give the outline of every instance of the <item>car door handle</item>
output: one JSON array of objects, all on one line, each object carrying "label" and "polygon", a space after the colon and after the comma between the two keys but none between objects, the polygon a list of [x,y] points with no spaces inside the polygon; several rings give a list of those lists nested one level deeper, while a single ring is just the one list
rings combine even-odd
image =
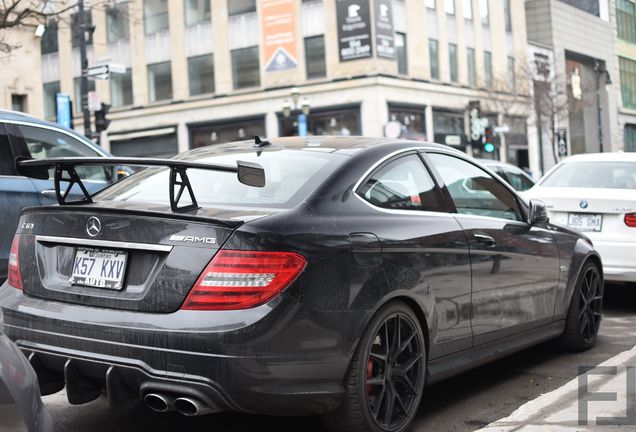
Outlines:
[{"label": "car door handle", "polygon": [[491,236],[483,234],[476,233],[475,235],[474,233],[474,237],[478,242],[486,244],[490,246],[494,246],[496,243],[495,239]]}]

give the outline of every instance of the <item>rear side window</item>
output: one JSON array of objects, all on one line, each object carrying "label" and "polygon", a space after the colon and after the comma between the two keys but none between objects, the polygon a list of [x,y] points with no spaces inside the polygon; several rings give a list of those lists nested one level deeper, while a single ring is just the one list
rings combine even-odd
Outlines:
[{"label": "rear side window", "polygon": [[409,155],[392,161],[378,170],[361,186],[357,192],[362,198],[375,206],[388,209],[405,210],[415,210],[442,211],[443,205],[435,184],[422,162],[417,155]]},{"label": "rear side window", "polygon": [[[222,155],[197,159],[197,162],[235,166],[238,160],[257,163],[264,168],[266,184],[263,188],[252,187],[239,183],[236,173],[191,169],[187,171],[198,204],[203,207],[231,206],[273,208],[291,208],[299,203],[317,188],[347,156],[309,151],[283,150]],[[143,202],[169,205],[169,170],[165,168],[149,168],[141,171],[117,183],[97,196],[97,200]]]},{"label": "rear side window", "polygon": [[[99,157],[101,155],[87,145],[68,135],[54,130],[31,126],[20,125],[18,126],[29,152],[30,156],[36,159],[67,157]],[[84,180],[106,181],[108,178],[108,171],[105,167],[89,166],[84,167],[78,167],[76,170],[79,176]],[[53,169],[51,169],[49,175],[53,179]]]}]

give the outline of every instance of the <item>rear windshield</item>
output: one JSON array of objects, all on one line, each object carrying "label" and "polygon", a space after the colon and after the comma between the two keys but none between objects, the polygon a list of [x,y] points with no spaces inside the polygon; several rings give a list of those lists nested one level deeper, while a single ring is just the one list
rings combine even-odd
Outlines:
[{"label": "rear windshield", "polygon": [[558,168],[541,183],[542,186],[551,187],[606,188],[627,189],[636,189],[636,163],[628,162],[574,162],[563,164]]},{"label": "rear windshield", "polygon": [[[187,173],[199,205],[203,207],[213,207],[221,205],[247,207],[282,208],[290,208],[298,204],[320,184],[346,157],[341,155],[308,151],[288,150],[270,152],[261,152],[260,156],[255,153],[230,154],[198,159],[195,162],[211,163],[235,166],[237,160],[259,163],[265,170],[266,186],[261,188],[244,185],[238,181],[236,173],[231,173],[194,169],[188,169]],[[132,175],[96,196],[97,201],[125,201],[155,203],[169,205],[169,170],[165,168],[149,168]]]}]

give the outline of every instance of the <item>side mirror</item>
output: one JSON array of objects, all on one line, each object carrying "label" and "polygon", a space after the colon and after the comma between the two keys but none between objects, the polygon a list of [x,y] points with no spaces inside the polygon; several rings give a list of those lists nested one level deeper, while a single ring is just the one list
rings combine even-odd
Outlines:
[{"label": "side mirror", "polygon": [[528,222],[532,225],[537,225],[544,224],[549,222],[549,218],[545,204],[541,201],[535,200],[530,200]]}]

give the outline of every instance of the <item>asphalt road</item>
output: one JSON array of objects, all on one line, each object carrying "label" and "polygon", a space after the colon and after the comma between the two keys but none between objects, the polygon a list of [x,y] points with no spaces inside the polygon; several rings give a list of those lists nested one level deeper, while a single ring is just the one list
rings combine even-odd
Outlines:
[{"label": "asphalt road", "polygon": [[[473,431],[494,421],[507,416],[522,404],[559,387],[577,376],[578,366],[594,366],[636,345],[636,285],[606,286],[605,314],[597,346],[588,352],[575,354],[561,352],[557,347],[549,343],[530,349],[427,388],[419,413],[410,431]],[[157,414],[144,407],[125,413],[115,413],[110,411],[104,398],[81,406],[69,406],[64,392],[45,397],[45,402],[54,418],[57,431],[90,432],[151,430],[160,431],[186,430],[190,432],[215,430],[221,432],[227,431],[238,432],[260,430],[325,432],[317,417],[285,418],[254,416],[225,413],[193,418],[187,418],[175,413]]]}]

